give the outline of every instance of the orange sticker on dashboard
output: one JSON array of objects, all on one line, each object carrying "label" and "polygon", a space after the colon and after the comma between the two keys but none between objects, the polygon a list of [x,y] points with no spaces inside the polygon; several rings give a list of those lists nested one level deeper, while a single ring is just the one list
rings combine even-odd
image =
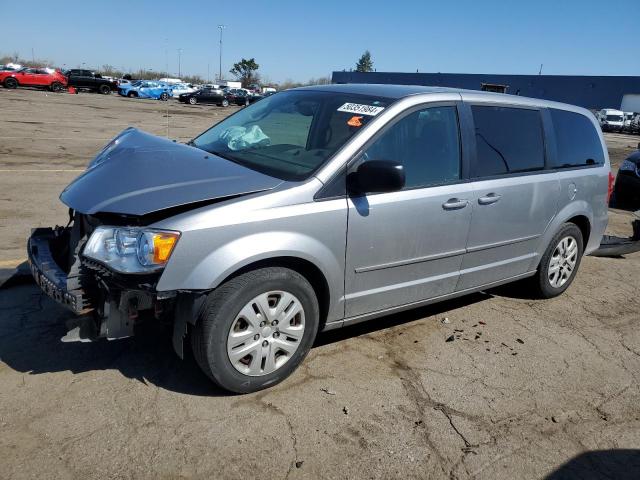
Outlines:
[{"label": "orange sticker on dashboard", "polygon": [[351,126],[352,127],[361,127],[362,125],[362,116],[353,116],[347,121],[347,125]]}]

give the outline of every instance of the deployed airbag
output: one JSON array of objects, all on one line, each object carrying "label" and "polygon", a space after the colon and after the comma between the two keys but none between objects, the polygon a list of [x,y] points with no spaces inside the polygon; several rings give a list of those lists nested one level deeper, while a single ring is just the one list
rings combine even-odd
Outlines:
[{"label": "deployed airbag", "polygon": [[236,151],[252,147],[256,147],[267,146],[271,144],[270,138],[266,135],[264,133],[258,125],[254,125],[248,128],[240,126],[231,127],[223,132],[220,136],[220,140],[226,143],[227,147],[231,150]]}]

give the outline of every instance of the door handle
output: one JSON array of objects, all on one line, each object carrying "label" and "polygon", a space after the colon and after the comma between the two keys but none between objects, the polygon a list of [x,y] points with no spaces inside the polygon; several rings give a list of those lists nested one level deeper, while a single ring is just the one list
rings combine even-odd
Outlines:
[{"label": "door handle", "polygon": [[502,196],[498,194],[494,193],[489,193],[488,195],[481,197],[477,200],[480,205],[488,205],[493,204],[497,202],[501,199]]},{"label": "door handle", "polygon": [[464,208],[469,204],[468,200],[464,199],[452,198],[442,204],[443,209],[448,210],[455,210]]}]

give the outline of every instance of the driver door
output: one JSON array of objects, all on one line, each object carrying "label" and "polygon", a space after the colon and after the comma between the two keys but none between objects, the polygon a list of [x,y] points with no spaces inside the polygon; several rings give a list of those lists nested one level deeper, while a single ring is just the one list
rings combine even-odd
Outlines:
[{"label": "driver door", "polygon": [[353,317],[422,301],[455,292],[470,225],[472,206],[470,201],[472,194],[469,184],[462,180],[462,153],[457,109],[455,103],[419,107],[408,112],[380,133],[365,150],[362,160],[392,160],[403,164],[406,178],[405,188],[397,192],[362,195],[348,198],[348,224],[345,280],[346,318]]}]

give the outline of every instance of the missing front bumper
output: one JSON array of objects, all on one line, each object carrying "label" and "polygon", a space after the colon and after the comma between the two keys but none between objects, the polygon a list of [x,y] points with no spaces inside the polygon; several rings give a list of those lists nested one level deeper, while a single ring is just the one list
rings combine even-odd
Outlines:
[{"label": "missing front bumper", "polygon": [[[133,279],[115,274],[104,267],[93,262],[83,261],[79,258],[80,241],[74,241],[71,228],[42,228],[34,229],[28,241],[28,260],[33,277],[44,293],[80,317],[67,322],[69,331],[63,341],[91,341],[103,338],[111,340],[134,336],[134,327],[141,317],[150,316],[158,318],[165,308],[168,302],[158,300],[155,291],[156,278],[144,277]],[[69,262],[65,269],[65,261]]]}]

